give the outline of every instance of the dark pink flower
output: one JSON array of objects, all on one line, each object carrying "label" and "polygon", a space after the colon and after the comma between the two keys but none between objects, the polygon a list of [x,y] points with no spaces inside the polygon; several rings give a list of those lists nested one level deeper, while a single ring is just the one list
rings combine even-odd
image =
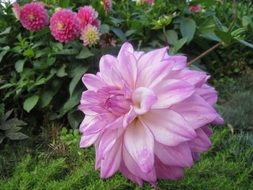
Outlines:
[{"label": "dark pink flower", "polygon": [[158,49],[146,53],[134,50],[131,44],[125,42],[119,52],[117,57],[110,55],[104,55],[100,60],[99,66],[100,70],[96,75],[92,74],[85,74],[82,79],[88,90],[83,92],[81,99],[79,109],[86,115],[80,126],[81,137],[80,146],[84,148],[94,144],[96,151],[96,168],[100,170],[100,174],[101,178],[107,178],[119,171],[127,178],[141,185],[145,181],[155,184],[158,179],[180,179],[184,174],[184,169],[192,166],[199,154],[208,150],[211,146],[211,142],[209,138],[212,133],[208,126],[210,123],[222,123],[223,120],[214,108],[217,98],[217,92],[210,86],[206,83],[209,77],[205,72],[190,70],[187,66],[187,60],[185,56],[175,55],[170,57],[167,53],[167,48]]},{"label": "dark pink flower", "polygon": [[80,36],[80,24],[78,19],[75,13],[70,10],[66,9],[61,9],[53,14],[50,21],[50,27],[51,33],[55,39],[61,42],[68,42],[73,40]]},{"label": "dark pink flower", "polygon": [[192,12],[200,12],[202,9],[203,8],[199,5],[193,5],[189,7],[189,10]]},{"label": "dark pink flower", "polygon": [[[38,2],[33,2],[35,3],[30,3],[23,6],[20,11],[20,21],[23,27],[31,31],[38,31],[45,27],[47,24],[48,26],[48,15],[46,9],[45,9],[43,4]],[[18,11],[17,14],[18,16]]]},{"label": "dark pink flower", "polygon": [[77,15],[78,18],[80,22],[81,28],[81,29],[85,28],[88,24],[90,24],[97,27],[97,29],[100,25],[100,21],[97,19],[98,15],[97,11],[95,11],[95,9],[93,7],[89,6],[85,6],[80,8],[79,9]]}]

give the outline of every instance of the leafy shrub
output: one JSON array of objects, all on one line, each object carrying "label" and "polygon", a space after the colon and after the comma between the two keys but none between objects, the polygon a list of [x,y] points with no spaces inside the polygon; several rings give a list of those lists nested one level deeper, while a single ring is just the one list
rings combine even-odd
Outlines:
[{"label": "leafy shrub", "polygon": [[22,140],[28,138],[28,136],[27,136],[21,132],[20,131],[22,128],[19,126],[23,126],[27,124],[21,120],[20,120],[16,118],[9,118],[12,113],[12,110],[9,111],[5,114],[1,116],[0,114],[0,144],[2,143],[5,138],[7,138],[11,140]]}]

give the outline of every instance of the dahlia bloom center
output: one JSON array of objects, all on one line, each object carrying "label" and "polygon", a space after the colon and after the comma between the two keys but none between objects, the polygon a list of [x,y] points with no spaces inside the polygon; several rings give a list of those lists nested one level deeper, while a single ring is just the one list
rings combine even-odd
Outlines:
[{"label": "dahlia bloom center", "polygon": [[35,17],[34,16],[32,13],[30,15],[29,13],[29,17],[28,15],[30,21],[33,21]]},{"label": "dahlia bloom center", "polygon": [[56,24],[57,30],[62,30],[64,28],[64,24],[63,24],[61,21],[57,22],[57,26]]}]

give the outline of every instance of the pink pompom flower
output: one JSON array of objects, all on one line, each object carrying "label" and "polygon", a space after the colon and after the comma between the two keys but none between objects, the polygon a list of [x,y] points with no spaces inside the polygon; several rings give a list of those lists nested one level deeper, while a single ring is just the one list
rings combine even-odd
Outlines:
[{"label": "pink pompom flower", "polygon": [[88,46],[90,47],[97,44],[99,39],[99,37],[100,35],[98,30],[97,27],[93,26],[89,24],[81,31],[81,35],[80,39],[84,42],[83,43],[84,46]]},{"label": "pink pompom flower", "polygon": [[70,10],[66,9],[61,9],[57,11],[56,11],[51,18],[50,23],[50,27],[51,33],[55,39],[61,42],[68,42],[76,39],[80,34],[80,24],[78,19],[75,13]]},{"label": "pink pompom flower", "polygon": [[199,5],[193,5],[189,7],[189,10],[192,12],[200,12],[202,9],[203,8]]},{"label": "pink pompom flower", "polygon": [[21,21],[22,26],[28,30],[33,31],[38,31],[42,29],[46,26],[48,25],[48,15],[46,9],[45,9],[43,4],[38,2],[32,2],[34,3],[29,3],[25,5],[19,10],[18,9],[18,7],[14,5],[14,10],[16,10],[17,8],[17,17],[19,14],[20,23]]},{"label": "pink pompom flower", "polygon": [[84,6],[80,8],[79,9],[77,15],[77,16],[79,19],[81,27],[81,29],[85,28],[88,24],[90,24],[98,28],[100,27],[100,21],[97,19],[98,15],[97,11],[91,6]]},{"label": "pink pompom flower", "polygon": [[104,0],[102,1],[104,9],[106,12],[111,12],[112,10],[112,1],[110,0]]},{"label": "pink pompom flower", "polygon": [[88,90],[83,92],[80,103],[79,108],[86,115],[80,126],[80,131],[82,134],[80,145],[83,148],[94,144],[96,151],[96,169],[100,169],[100,174],[101,178],[107,178],[119,171],[127,178],[141,185],[146,181],[154,185],[156,184],[157,179],[180,179],[184,173],[184,168],[191,167],[199,154],[206,151],[210,148],[211,144],[209,137],[213,132],[207,126],[211,123],[222,124],[223,120],[213,107],[217,100],[217,92],[210,86],[206,83],[209,77],[205,72],[190,70],[187,66],[186,57],[178,55],[170,56],[167,53],[167,48],[158,49],[146,53],[134,50],[131,44],[125,42],[119,52],[118,56],[104,55],[100,60],[99,68],[100,70],[96,75],[92,74],[85,74],[82,79]]}]

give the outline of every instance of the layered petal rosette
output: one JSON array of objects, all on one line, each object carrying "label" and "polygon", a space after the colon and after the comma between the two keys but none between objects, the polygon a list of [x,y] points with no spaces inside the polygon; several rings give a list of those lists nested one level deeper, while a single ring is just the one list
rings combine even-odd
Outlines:
[{"label": "layered petal rosette", "polygon": [[100,71],[96,75],[90,74],[85,74],[82,79],[88,90],[83,92],[79,108],[86,116],[80,126],[80,131],[82,134],[80,145],[83,148],[94,145],[96,150],[96,169],[99,169],[101,178],[107,178],[119,171],[127,178],[141,185],[146,181],[152,184],[156,183],[157,179],[178,179],[182,177],[184,172],[184,168],[193,166],[194,160],[198,159],[200,153],[206,151],[210,148],[211,144],[209,137],[213,132],[208,128],[208,124],[213,123],[220,124],[223,120],[213,107],[217,100],[217,92],[210,86],[206,83],[209,77],[205,72],[190,70],[187,66],[186,57],[177,55],[175,56],[168,56],[166,48],[151,51],[147,53],[135,51],[130,43],[124,43],[117,57],[109,55],[105,55],[101,58],[99,66]]}]

